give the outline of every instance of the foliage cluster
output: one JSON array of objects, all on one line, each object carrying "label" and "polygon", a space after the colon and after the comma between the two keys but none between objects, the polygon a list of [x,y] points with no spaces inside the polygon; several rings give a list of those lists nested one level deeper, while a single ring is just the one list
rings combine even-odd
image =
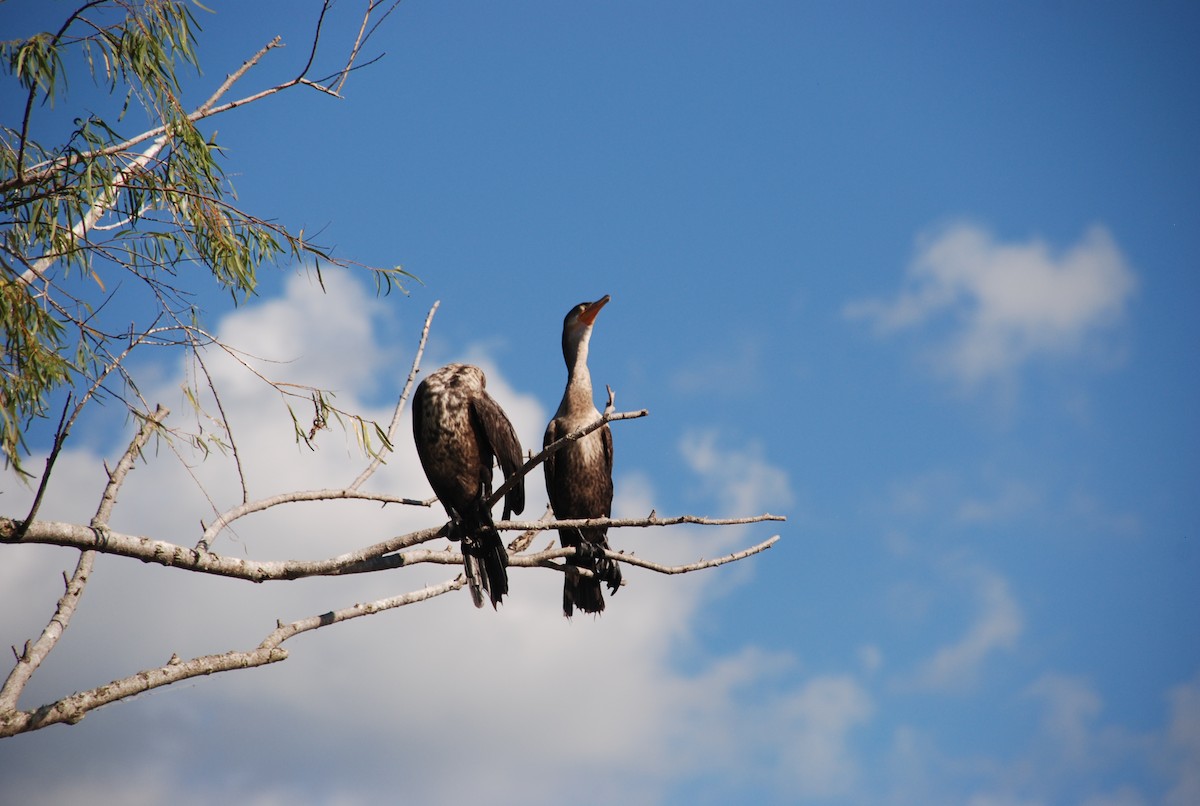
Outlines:
[{"label": "foliage cluster", "polygon": [[[132,347],[145,344],[178,345],[193,350],[213,341],[203,330],[190,286],[196,274],[228,292],[237,303],[255,292],[261,266],[284,259],[313,266],[319,274],[323,265],[347,265],[298,233],[240,209],[222,168],[219,144],[199,130],[200,121],[287,88],[305,85],[336,96],[361,43],[362,35],[345,67],[333,73],[334,86],[307,79],[313,58],[294,79],[232,102],[223,98],[240,78],[280,41],[273,41],[225,81],[204,104],[190,111],[183,106],[181,78],[199,73],[195,44],[197,21],[189,4],[175,0],[95,0],[77,8],[56,30],[0,44],[0,64],[26,97],[20,120],[0,123],[0,444],[6,466],[21,470],[25,434],[34,420],[48,417],[52,393],[69,388],[83,396],[112,395],[144,414],[147,410],[124,360]],[[84,74],[114,102],[115,116],[84,115],[52,142],[34,137],[38,115],[66,99],[69,79]],[[135,292],[153,301],[138,308],[144,319],[115,328],[98,314]],[[388,290],[405,276],[400,268],[371,269],[379,289]],[[332,413],[325,394],[305,389],[301,396],[315,400],[319,422]],[[297,422],[297,436],[305,439],[309,431]]]}]

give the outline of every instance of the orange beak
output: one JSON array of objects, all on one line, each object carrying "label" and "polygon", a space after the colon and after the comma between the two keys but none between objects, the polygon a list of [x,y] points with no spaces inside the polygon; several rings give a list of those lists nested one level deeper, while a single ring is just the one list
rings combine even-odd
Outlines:
[{"label": "orange beak", "polygon": [[586,325],[591,326],[599,312],[611,299],[610,295],[606,295],[598,300],[587,304],[586,308],[579,316],[579,320]]}]

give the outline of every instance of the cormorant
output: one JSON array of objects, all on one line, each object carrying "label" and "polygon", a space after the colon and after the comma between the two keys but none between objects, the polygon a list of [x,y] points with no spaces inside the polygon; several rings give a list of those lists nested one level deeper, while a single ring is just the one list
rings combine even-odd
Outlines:
[{"label": "cormorant", "polygon": [[[413,401],[413,432],[418,455],[431,486],[450,517],[448,539],[461,542],[465,570],[475,607],[482,607],[485,590],[494,608],[508,591],[507,554],[486,502],[492,491],[493,459],[495,455],[506,479],[522,466],[522,449],[509,419],[486,390],[485,374],[476,366],[452,363],[432,373],[418,385]],[[524,486],[522,478],[504,497],[504,520],[524,509]]]},{"label": "cormorant", "polygon": [[[556,518],[562,519],[610,517],[613,492],[612,475],[613,445],[610,427],[606,424],[581,439],[570,443],[551,455],[544,463],[547,493]],[[564,318],[562,348],[568,371],[568,379],[562,400],[545,433],[544,446],[566,435],[593,422],[601,416],[595,406],[587,360],[590,337],[597,314],[611,298],[607,294],[601,299],[576,305]],[[603,550],[608,548],[607,526],[581,529],[559,529],[560,544],[565,547],[577,547],[577,554],[566,559],[567,564],[591,570],[595,576],[585,577],[569,572],[564,577],[563,614],[570,617],[576,607],[586,613],[599,613],[606,607],[600,584],[604,582],[614,594],[621,584],[621,571],[618,563],[603,556]]]}]

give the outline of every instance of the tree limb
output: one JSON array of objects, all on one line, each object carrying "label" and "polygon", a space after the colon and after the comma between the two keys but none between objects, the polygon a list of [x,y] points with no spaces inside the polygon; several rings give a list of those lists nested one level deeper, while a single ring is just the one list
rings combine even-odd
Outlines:
[{"label": "tree limb", "polygon": [[767,513],[762,515],[731,518],[710,518],[692,515],[684,515],[662,518],[652,511],[649,516],[642,518],[613,518],[569,519],[542,521],[497,521],[495,525],[499,530],[516,530],[539,531],[562,528],[608,527],[615,528],[668,526],[682,524],[711,525],[738,525],[769,521],[786,521],[786,517]]},{"label": "tree limb", "polygon": [[517,472],[506,478],[504,483],[487,499],[486,506],[490,509],[510,490],[535,467],[544,462],[547,457],[566,446],[569,442],[575,442],[610,422],[645,417],[650,413],[646,409],[620,413],[613,412],[610,407],[596,420],[558,439],[530,458]]},{"label": "tree limb", "polygon": [[[682,574],[735,562],[766,550],[772,546],[780,539],[780,535],[776,534],[765,541],[740,551],[735,552],[710,560],[702,560],[695,562],[681,565],[669,566],[651,562],[628,554],[606,550],[605,555],[611,559],[617,560],[666,575]],[[569,568],[578,568],[578,566],[569,566]]]},{"label": "tree limb", "polygon": [[364,616],[424,601],[461,588],[466,580],[460,575],[455,579],[397,596],[359,604],[285,624],[280,623],[258,646],[250,650],[200,656],[184,661],[173,655],[167,664],[120,679],[87,691],[77,693],[30,711],[16,711],[13,704],[0,702],[0,738],[14,735],[59,723],[76,724],[89,712],[103,706],[137,694],[187,679],[231,670],[252,668],[285,660],[289,653],[280,645],[296,635]]},{"label": "tree limb", "polygon": [[200,551],[207,551],[218,534],[232,522],[247,515],[284,504],[305,501],[342,500],[365,500],[414,506],[429,507],[433,501],[405,498],[376,493],[360,492],[350,488],[340,489],[325,489],[284,493],[245,503],[226,511],[212,524],[206,528],[201,539],[195,548]]},{"label": "tree limb", "polygon": [[[81,556],[51,619],[36,642],[27,643],[0,691],[0,713],[15,706],[20,695],[31,676],[54,648],[71,621],[94,566],[96,550],[86,549],[81,552]],[[160,406],[155,413],[146,417],[115,469],[109,473],[109,479],[88,532],[98,538],[105,532],[117,492],[151,434],[167,415],[168,410]]]},{"label": "tree limb", "polygon": [[[395,553],[436,538],[442,534],[443,526],[431,527],[402,535],[356,551],[321,560],[258,561],[216,554],[202,547],[192,548],[152,538],[117,533],[106,529],[101,532],[80,525],[62,522],[38,521],[31,523],[19,542],[15,538],[21,523],[0,517],[0,543],[58,545],[126,557],[183,570],[256,582],[278,581],[312,577],[364,573],[424,562],[441,562],[432,554]],[[712,519],[686,515],[673,518],[605,519],[523,522],[497,522],[497,528],[505,530],[537,531],[586,525],[622,527],[668,526],[683,523],[706,525],[725,525],[784,520],[781,516],[767,514],[748,518]],[[371,493],[331,497],[377,500],[384,498]]]},{"label": "tree limb", "polygon": [[[666,565],[642,559],[632,554],[605,549],[604,555],[610,559],[667,575],[675,575],[719,566],[740,560],[766,550],[779,541],[780,535],[774,535],[766,540],[748,548],[712,559],[677,565]],[[577,547],[551,547],[538,553],[509,555],[509,567],[543,567],[584,576],[593,576],[594,572],[578,566],[570,566],[552,561],[578,555]],[[425,563],[452,565],[460,564],[464,557],[457,551],[419,549],[379,558],[385,561],[397,556],[404,559],[403,566]]]}]

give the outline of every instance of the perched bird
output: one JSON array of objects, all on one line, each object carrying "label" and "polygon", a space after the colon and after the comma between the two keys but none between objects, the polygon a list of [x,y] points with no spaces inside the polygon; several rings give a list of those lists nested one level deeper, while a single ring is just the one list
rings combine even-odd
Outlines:
[{"label": "perched bird", "polygon": [[[475,607],[482,607],[486,591],[494,608],[508,592],[507,554],[486,502],[492,493],[493,457],[497,459],[506,480],[522,466],[522,449],[512,425],[500,406],[486,391],[485,374],[476,366],[453,363],[434,372],[420,383],[413,399],[413,431],[417,451],[428,480],[450,518],[447,536],[453,541],[461,541],[465,572]],[[524,486],[522,478],[504,497],[504,520],[524,509]]]},{"label": "perched bird", "polygon": [[[551,455],[544,463],[547,493],[556,518],[562,519],[610,517],[613,492],[612,476],[613,446],[611,431],[606,424],[581,439],[566,445]],[[568,379],[562,400],[545,433],[544,446],[595,421],[600,415],[594,404],[590,373],[587,364],[589,343],[596,316],[611,297],[607,295],[597,301],[581,303],[570,310],[563,323],[562,348],[568,371]],[[606,607],[600,584],[604,582],[614,594],[621,584],[620,564],[605,557],[602,551],[608,548],[607,527],[558,529],[561,546],[577,548],[575,556],[567,558],[567,564],[592,571],[594,576],[586,577],[568,572],[564,577],[563,614],[570,617],[576,607],[586,613],[599,613]]]}]

